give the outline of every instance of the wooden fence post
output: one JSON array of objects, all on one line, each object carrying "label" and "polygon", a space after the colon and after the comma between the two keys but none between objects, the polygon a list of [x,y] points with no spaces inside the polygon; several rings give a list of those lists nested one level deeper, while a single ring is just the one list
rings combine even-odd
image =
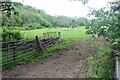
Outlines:
[{"label": "wooden fence post", "polygon": [[52,31],[52,38],[54,38],[54,33]]},{"label": "wooden fence post", "polygon": [[15,61],[17,60],[17,51],[16,47],[17,49],[16,43],[15,43],[11,45],[12,49],[12,60]]},{"label": "wooden fence post", "polygon": [[36,39],[37,51],[40,52],[42,52],[42,46],[41,42],[38,37],[38,36],[35,37]]}]

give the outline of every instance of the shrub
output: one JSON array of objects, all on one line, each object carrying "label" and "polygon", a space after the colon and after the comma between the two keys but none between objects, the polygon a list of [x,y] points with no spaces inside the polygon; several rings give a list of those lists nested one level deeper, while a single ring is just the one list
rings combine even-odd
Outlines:
[{"label": "shrub", "polygon": [[9,30],[6,28],[3,29],[2,37],[3,39],[1,40],[5,41],[9,41],[18,40],[22,39],[22,37],[19,30]]}]

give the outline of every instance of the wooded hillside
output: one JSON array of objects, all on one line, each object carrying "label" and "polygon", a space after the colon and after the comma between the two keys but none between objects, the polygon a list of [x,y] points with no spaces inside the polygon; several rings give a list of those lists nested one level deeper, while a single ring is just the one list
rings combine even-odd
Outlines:
[{"label": "wooded hillside", "polygon": [[[15,2],[11,2],[12,6],[14,7],[14,11],[15,11],[17,12],[13,13],[9,16],[7,16],[7,12],[4,11],[2,15],[0,15],[1,18],[2,16],[2,26],[9,26],[9,29],[25,30],[38,29],[42,28],[57,27],[68,27],[66,28],[71,27],[83,26],[85,25],[84,21],[85,23],[86,18],[82,17],[78,18],[72,18],[65,16],[52,16],[48,14],[46,14],[43,10],[37,9],[33,7],[25,5],[21,4],[23,3]],[[15,15],[13,14],[17,14],[17,16]]]}]

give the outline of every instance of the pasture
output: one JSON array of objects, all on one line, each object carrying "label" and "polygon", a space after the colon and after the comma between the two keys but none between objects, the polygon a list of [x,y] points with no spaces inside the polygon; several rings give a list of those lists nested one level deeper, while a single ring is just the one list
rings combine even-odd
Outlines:
[{"label": "pasture", "polygon": [[87,39],[91,37],[91,35],[89,35],[85,34],[86,30],[85,27],[82,27],[78,28],[53,28],[39,29],[33,30],[21,31],[22,36],[24,36],[24,39],[29,39],[27,40],[34,39],[37,34],[39,37],[39,38],[43,38],[43,33],[46,32],[56,32],[54,31],[59,32],[61,32],[61,38],[63,38],[65,40],[71,41],[75,41],[79,39]]}]

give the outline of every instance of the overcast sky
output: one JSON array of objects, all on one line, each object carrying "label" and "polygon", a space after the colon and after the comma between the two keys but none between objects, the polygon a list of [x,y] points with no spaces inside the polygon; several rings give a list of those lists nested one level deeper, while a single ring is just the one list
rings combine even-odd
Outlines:
[{"label": "overcast sky", "polygon": [[81,17],[86,17],[89,12],[89,8],[88,10],[87,6],[95,7],[94,8],[98,9],[102,7],[106,6],[106,5],[108,1],[114,1],[112,0],[89,0],[89,3],[87,5],[83,5],[80,1],[76,1],[64,0],[13,0],[11,1],[15,1],[23,3],[25,5],[29,5],[45,11],[47,13],[53,15],[63,15],[71,17],[76,17],[74,16]]}]

